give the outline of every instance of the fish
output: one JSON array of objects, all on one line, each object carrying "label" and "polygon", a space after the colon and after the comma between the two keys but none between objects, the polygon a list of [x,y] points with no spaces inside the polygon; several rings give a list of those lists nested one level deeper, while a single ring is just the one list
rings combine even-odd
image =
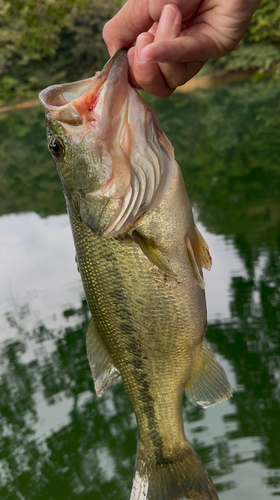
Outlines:
[{"label": "fish", "polygon": [[94,77],[73,83],[50,86],[41,92],[38,97],[46,112],[48,148],[54,160],[62,184],[75,245],[77,263],[91,315],[86,337],[87,353],[97,395],[101,397],[116,380],[121,377],[133,406],[137,422],[139,435],[135,469],[130,500],[217,500],[218,496],[210,477],[185,435],[182,413],[182,401],[184,392],[191,403],[205,408],[232,396],[232,390],[224,370],[203,338],[207,322],[204,282],[202,268],[210,270],[212,261],[208,246],[195,224],[191,207],[180,168],[175,160],[173,147],[163,131],[155,114],[129,82],[127,50],[119,50]]}]

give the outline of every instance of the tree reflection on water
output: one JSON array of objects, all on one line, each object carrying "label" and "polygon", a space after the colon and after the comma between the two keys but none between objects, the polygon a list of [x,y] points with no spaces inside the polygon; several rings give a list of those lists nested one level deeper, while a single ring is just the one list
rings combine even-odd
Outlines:
[{"label": "tree reflection on water", "polygon": [[[187,96],[175,96],[168,102],[153,102],[164,129],[174,145],[177,159],[183,171],[189,195],[200,220],[208,231],[225,237],[227,241],[232,242],[246,269],[245,276],[232,275],[229,294],[230,317],[213,321],[208,325],[207,336],[214,349],[228,360],[234,372],[238,389],[224,411],[223,422],[233,425],[222,431],[218,439],[204,439],[209,426],[205,411],[184,402],[184,418],[193,435],[188,435],[221,492],[233,489],[233,498],[238,489],[234,471],[237,465],[247,460],[262,464],[271,473],[266,475],[267,495],[280,493],[280,435],[279,431],[280,377],[280,200],[279,137],[275,134],[280,128],[280,87],[264,81],[255,86],[249,83],[194,93]],[[4,499],[69,499],[128,498],[133,473],[137,436],[135,417],[122,383],[118,382],[100,400],[96,397],[86,355],[85,334],[90,315],[83,297],[80,306],[66,309],[61,313],[60,328],[49,329],[46,320],[25,322],[32,315],[28,305],[6,312],[7,326],[11,338],[2,343],[0,381],[0,497]],[[0,214],[32,210],[45,216],[65,212],[64,201],[58,179],[46,149],[41,110],[35,109],[0,117],[0,127],[3,138],[0,153],[3,157],[0,167]],[[260,446],[248,459],[237,451],[233,444],[244,438],[259,438]],[[65,419],[56,427],[48,423],[49,407],[53,413],[62,412]]]},{"label": "tree reflection on water", "polygon": [[[127,476],[127,468],[130,474],[133,469],[135,436],[136,428],[130,403],[121,384],[117,384],[105,397],[97,401],[93,388],[93,384],[86,355],[85,334],[89,318],[88,307],[83,299],[80,309],[68,309],[63,312],[64,318],[74,318],[75,326],[70,326],[59,332],[50,331],[42,324],[31,332],[19,331],[19,340],[5,344],[1,357],[2,371],[0,384],[1,390],[1,411],[0,458],[2,481],[5,485],[0,488],[0,498],[14,498],[17,490],[25,498],[46,498],[50,499],[79,497],[90,498],[90,492],[94,491],[96,497],[114,493],[118,499],[128,495]],[[38,419],[38,395],[42,396],[47,405],[52,405],[55,413],[57,404],[63,397],[72,401],[66,424],[43,439],[33,439]],[[36,341],[36,358],[28,363],[21,362],[21,357],[25,354],[29,344]],[[49,354],[44,344],[52,340],[52,349]],[[15,318],[9,314],[9,322],[15,325]],[[87,395],[81,405],[80,398]],[[107,470],[106,459],[111,469]]]}]

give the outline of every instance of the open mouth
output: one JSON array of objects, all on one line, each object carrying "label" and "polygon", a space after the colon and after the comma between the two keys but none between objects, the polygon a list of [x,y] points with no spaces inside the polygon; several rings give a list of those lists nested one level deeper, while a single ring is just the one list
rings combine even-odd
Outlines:
[{"label": "open mouth", "polygon": [[[107,102],[107,109],[113,94],[116,96],[116,87],[124,87],[124,83],[128,81],[127,72],[127,51],[123,49],[114,54],[105,65],[101,72],[99,72],[92,78],[73,83],[51,86],[42,91],[39,95],[39,99],[44,108],[46,109],[47,117],[66,124],[74,126],[81,125],[86,122],[96,122],[100,118],[103,107],[103,103]],[[117,94],[122,96],[122,91]]]}]

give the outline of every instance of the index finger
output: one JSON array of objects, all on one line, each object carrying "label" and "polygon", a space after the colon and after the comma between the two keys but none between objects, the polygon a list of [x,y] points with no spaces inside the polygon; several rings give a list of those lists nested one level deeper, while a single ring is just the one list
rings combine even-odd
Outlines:
[{"label": "index finger", "polygon": [[108,22],[105,25],[103,31],[103,37],[106,44],[111,55],[122,47],[131,47],[134,43],[140,34],[149,31],[154,22],[159,20],[163,7],[171,1],[169,0],[162,0],[158,2],[147,0],[128,0],[118,13]]},{"label": "index finger", "polygon": [[148,0],[128,0],[118,13],[108,22],[105,25],[103,31],[103,37],[109,51],[110,55],[123,47],[131,47],[140,33],[148,31],[151,26],[154,22],[149,13],[148,4]]}]

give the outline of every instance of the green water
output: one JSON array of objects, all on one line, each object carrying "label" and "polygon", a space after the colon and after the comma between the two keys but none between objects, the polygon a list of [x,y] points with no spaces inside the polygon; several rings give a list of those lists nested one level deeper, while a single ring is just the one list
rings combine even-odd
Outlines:
[{"label": "green water", "polygon": [[[55,169],[46,147],[43,110],[36,108],[0,116],[0,260],[0,498],[4,500],[110,500],[128,500],[133,474],[137,436],[135,417],[122,383],[116,383],[101,400],[96,397],[86,356],[85,336],[89,315],[74,258],[74,250],[61,188]],[[184,401],[184,419],[186,433],[208,470],[219,492],[220,500],[265,500],[280,495],[280,130],[280,83],[262,81],[257,84],[245,83],[174,96],[168,101],[152,101],[153,106],[175,148],[177,159],[182,169],[199,228],[209,244],[213,259],[213,268],[210,273],[205,272],[209,323],[206,336],[227,372],[235,391],[233,399],[206,410],[196,408]]]}]

